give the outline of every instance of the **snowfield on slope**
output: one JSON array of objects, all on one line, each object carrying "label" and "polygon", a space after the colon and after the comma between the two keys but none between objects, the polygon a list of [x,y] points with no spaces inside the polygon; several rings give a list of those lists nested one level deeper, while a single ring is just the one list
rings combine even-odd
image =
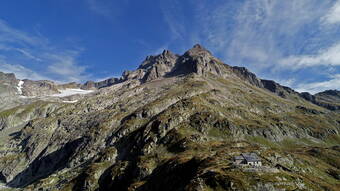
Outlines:
[{"label": "snowfield on slope", "polygon": [[22,95],[22,90],[24,82],[25,81],[20,80],[18,83],[17,90],[18,90],[18,94],[21,95]]},{"label": "snowfield on slope", "polygon": [[75,100],[71,101],[61,101],[64,103],[74,103],[78,102],[78,100]]},{"label": "snowfield on slope", "polygon": [[90,90],[74,89],[67,89],[63,90],[58,90],[62,93],[56,94],[55,94],[49,96],[56,97],[63,97],[79,94],[88,94],[94,92],[94,90]]}]

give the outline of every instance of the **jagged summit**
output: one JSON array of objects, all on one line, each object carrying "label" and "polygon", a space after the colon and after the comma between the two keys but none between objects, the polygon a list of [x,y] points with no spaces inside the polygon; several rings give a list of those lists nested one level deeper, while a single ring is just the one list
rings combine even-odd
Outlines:
[{"label": "jagged summit", "polygon": [[156,64],[171,64],[176,61],[176,60],[179,56],[175,54],[168,50],[164,50],[161,54],[154,56],[147,56],[146,58],[138,68],[139,69],[149,69],[147,68],[151,67]]},{"label": "jagged summit", "polygon": [[[144,82],[171,76],[182,75],[193,73],[201,74],[205,72],[205,70],[212,72],[219,73],[209,65],[219,61],[211,55],[212,54],[200,45],[195,45],[194,47],[186,52],[182,55],[175,54],[168,50],[164,50],[161,54],[154,56],[148,56],[136,70],[132,71],[125,71],[122,76],[123,81],[130,79],[138,79]],[[202,64],[207,63],[209,64]]]},{"label": "jagged summit", "polygon": [[159,64],[165,64],[173,67],[178,58],[185,57],[204,56],[212,56],[212,55],[209,51],[199,44],[197,44],[187,51],[182,55],[179,55],[175,54],[169,50],[165,50],[160,54],[155,56],[151,55],[152,56],[147,56],[146,58],[138,68],[139,69],[148,69],[154,65]]},{"label": "jagged summit", "polygon": [[195,44],[192,49],[195,49],[206,50],[203,46],[199,44]]},{"label": "jagged summit", "polygon": [[199,44],[197,44],[195,45],[184,54],[184,55],[193,56],[197,56],[208,55],[212,56],[211,52],[209,51],[201,45]]}]

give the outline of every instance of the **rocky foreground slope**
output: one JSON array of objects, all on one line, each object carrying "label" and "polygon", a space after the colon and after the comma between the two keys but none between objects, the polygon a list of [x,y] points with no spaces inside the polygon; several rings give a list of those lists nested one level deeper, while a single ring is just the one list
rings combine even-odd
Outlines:
[{"label": "rocky foreground slope", "polygon": [[[272,81],[259,79],[245,68],[229,66],[223,63],[200,45],[197,45],[182,55],[177,55],[165,50],[161,55],[147,57],[137,70],[124,72],[122,78],[114,78],[101,82],[88,82],[83,85],[73,84],[79,88],[96,90],[90,94],[77,97],[77,102],[65,102],[69,97],[61,99],[41,97],[0,112],[0,179],[9,190],[165,190],[338,190],[340,177],[340,114],[336,106],[340,104],[338,91],[329,91],[314,95],[305,93],[301,94]],[[256,168],[234,166],[232,162],[233,157],[245,152],[255,152],[261,159],[263,166]]]}]

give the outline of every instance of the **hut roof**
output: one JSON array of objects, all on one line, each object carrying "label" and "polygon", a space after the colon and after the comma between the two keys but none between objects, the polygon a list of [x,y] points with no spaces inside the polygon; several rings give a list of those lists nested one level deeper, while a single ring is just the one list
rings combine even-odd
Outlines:
[{"label": "hut roof", "polygon": [[244,159],[248,162],[256,162],[260,161],[260,159],[257,155],[256,153],[243,153],[240,155],[242,155]]}]

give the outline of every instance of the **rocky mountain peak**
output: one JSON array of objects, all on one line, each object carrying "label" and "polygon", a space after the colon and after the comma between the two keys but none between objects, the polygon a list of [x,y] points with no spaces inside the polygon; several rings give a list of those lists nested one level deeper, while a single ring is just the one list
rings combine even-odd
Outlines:
[{"label": "rocky mountain peak", "polygon": [[201,45],[199,44],[195,44],[197,45],[194,45],[191,49],[187,51],[184,55],[189,56],[212,56],[211,52],[209,51]]},{"label": "rocky mountain peak", "polygon": [[159,78],[163,77],[171,71],[175,65],[179,56],[175,54],[168,50],[164,50],[161,54],[154,56],[147,56],[145,60],[142,63],[137,69],[138,70],[130,71],[125,71],[123,72],[121,80],[124,81],[131,79],[136,79],[140,80],[144,82],[153,80]]},{"label": "rocky mountain peak", "polygon": [[164,50],[161,54],[154,56],[148,56],[142,63],[137,70],[131,71],[125,71],[122,76],[123,81],[130,79],[138,79],[144,82],[149,81],[168,76],[177,76],[186,75],[192,73],[199,75],[206,75],[209,73],[219,76],[223,78],[232,75],[237,76],[242,79],[250,83],[259,87],[263,87],[262,83],[256,76],[256,75],[250,72],[246,68],[240,67],[231,67],[212,55],[212,53],[210,52],[200,44],[196,44],[182,55],[177,55],[168,50]]},{"label": "rocky mountain peak", "polygon": [[179,56],[175,54],[168,50],[164,50],[161,54],[154,56],[147,56],[146,58],[138,68],[139,69],[147,69],[153,66],[153,65],[160,64],[173,65],[176,60]]},{"label": "rocky mountain peak", "polygon": [[173,53],[169,50],[164,50],[161,55],[161,56],[165,58],[170,57],[175,57],[175,54]]},{"label": "rocky mountain peak", "polygon": [[154,56],[148,56],[136,70],[132,71],[125,71],[122,76],[122,82],[131,79],[137,79],[145,82],[169,76],[185,75],[186,74],[193,73],[202,74],[206,72],[211,72],[217,74],[221,74],[225,66],[212,66],[218,62],[223,63],[217,59],[218,58],[213,57],[211,53],[202,46],[198,44],[192,48],[180,56],[180,55],[175,54],[168,50],[164,50],[161,54]]}]

